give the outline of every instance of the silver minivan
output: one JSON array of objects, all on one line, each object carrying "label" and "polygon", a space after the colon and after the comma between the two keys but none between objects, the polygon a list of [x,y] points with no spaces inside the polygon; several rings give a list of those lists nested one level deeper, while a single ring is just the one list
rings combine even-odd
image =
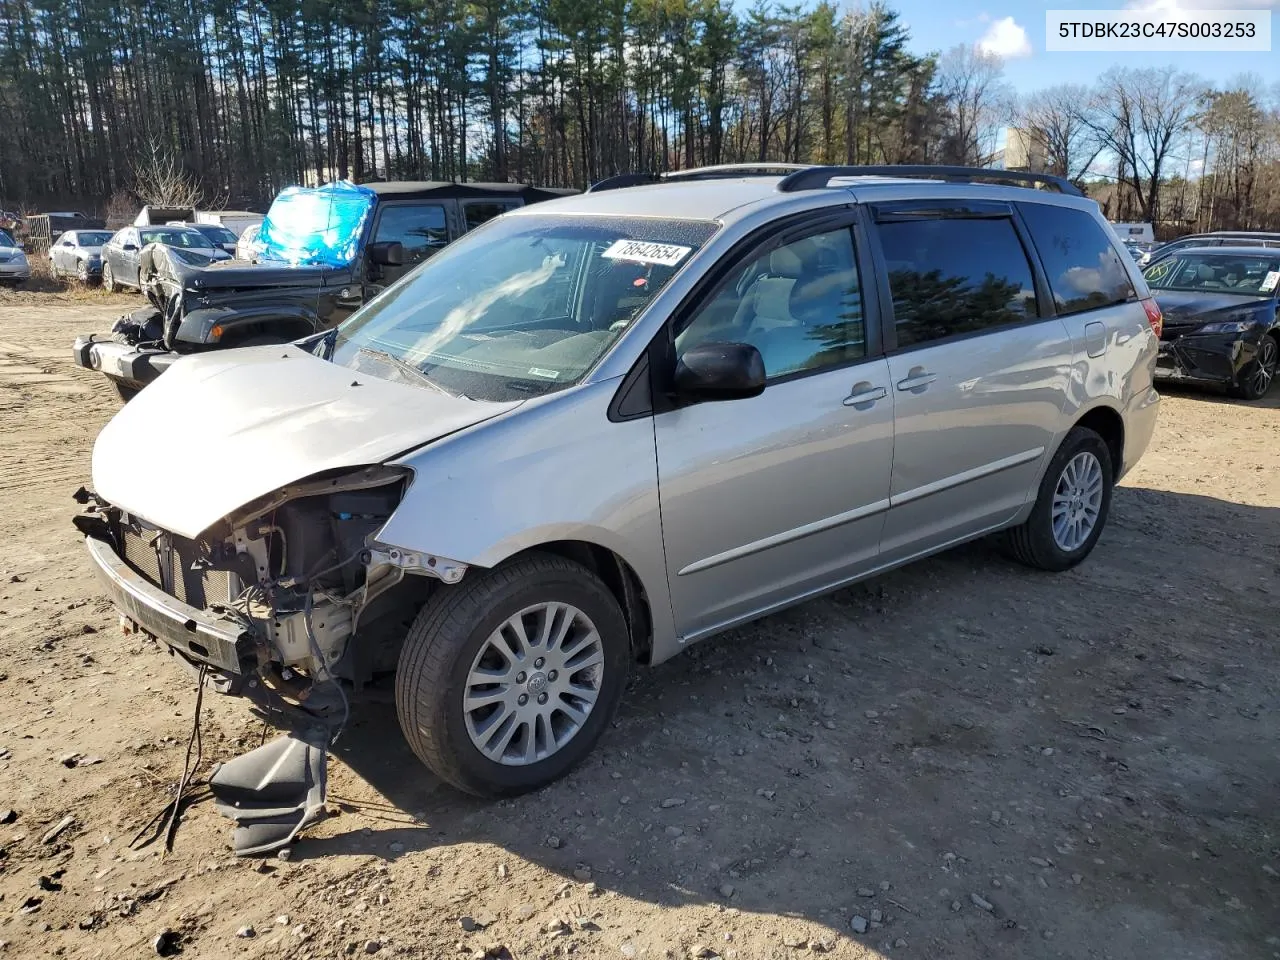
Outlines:
[{"label": "silver minivan", "polygon": [[986,170],[751,167],[605,182],[585,194],[512,211],[456,241],[332,330],[299,342],[185,358],[113,418],[96,441],[81,527],[97,574],[131,626],[153,634],[222,690],[336,722],[347,713],[347,690],[393,670],[401,725],[412,750],[442,779],[487,797],[530,790],[561,776],[585,756],[608,726],[633,664],[657,664],[699,639],[977,537],[998,533],[1016,559],[1049,571],[1081,562],[1102,535],[1115,482],[1140,459],[1155,427],[1158,308],[1095,204],[1063,180]]}]

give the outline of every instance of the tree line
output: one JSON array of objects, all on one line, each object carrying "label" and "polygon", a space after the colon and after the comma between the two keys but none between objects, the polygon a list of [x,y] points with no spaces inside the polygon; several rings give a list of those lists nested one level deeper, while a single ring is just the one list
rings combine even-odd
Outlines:
[{"label": "tree line", "polygon": [[912,53],[908,30],[890,6],[793,5],[763,0],[742,11],[721,0],[0,0],[0,206],[126,208],[142,199],[157,167],[177,166],[212,202],[262,206],[284,185],[342,178],[497,180],[580,187],[614,173],[750,161],[988,164],[998,159],[999,130],[1017,124],[1046,168],[1089,184],[1119,218],[1212,220],[1215,226],[1279,226],[1277,104],[1246,81],[1221,91],[1175,70],[1114,70],[1091,88],[1057,88],[1019,99],[1007,85],[1000,60],[963,45],[942,53]]}]

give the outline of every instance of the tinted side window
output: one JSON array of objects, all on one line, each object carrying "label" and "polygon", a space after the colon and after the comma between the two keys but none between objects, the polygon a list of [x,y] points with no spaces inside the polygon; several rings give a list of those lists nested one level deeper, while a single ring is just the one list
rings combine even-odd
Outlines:
[{"label": "tinted side window", "polygon": [[395,204],[382,207],[375,242],[399,242],[403,245],[407,259],[421,261],[449,243],[444,206],[437,204]]},{"label": "tinted side window", "polygon": [[1069,314],[1120,303],[1136,297],[1136,293],[1111,239],[1095,218],[1085,211],[1039,203],[1020,203],[1021,212],[1042,259],[1058,313]]},{"label": "tinted side window", "polygon": [[701,342],[722,341],[748,343],[759,349],[769,378],[838,365],[866,357],[865,325],[851,230],[843,228],[790,242],[756,258],[732,273],[728,281],[702,306],[676,338],[677,354]]},{"label": "tinted side window", "polygon": [[1011,220],[1003,218],[981,219],[948,218],[882,223],[878,226],[893,302],[898,345],[902,347],[1033,319],[1038,315],[1031,268]]},{"label": "tinted side window", "polygon": [[468,201],[463,203],[466,228],[469,231],[492,219],[520,205],[519,204],[508,201]]}]

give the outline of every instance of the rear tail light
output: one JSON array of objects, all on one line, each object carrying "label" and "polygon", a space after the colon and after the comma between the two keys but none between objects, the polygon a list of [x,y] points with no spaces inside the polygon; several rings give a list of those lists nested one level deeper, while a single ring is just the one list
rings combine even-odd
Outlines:
[{"label": "rear tail light", "polygon": [[1162,313],[1158,304],[1154,299],[1145,299],[1140,302],[1142,302],[1148,321],[1158,339],[1162,334],[1163,318]]}]

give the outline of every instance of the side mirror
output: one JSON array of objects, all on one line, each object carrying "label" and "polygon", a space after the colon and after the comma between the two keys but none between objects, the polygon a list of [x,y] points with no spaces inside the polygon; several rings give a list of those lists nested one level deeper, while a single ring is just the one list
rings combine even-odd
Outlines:
[{"label": "side mirror", "polygon": [[402,266],[407,262],[403,245],[397,241],[370,243],[367,248],[367,256],[372,263],[383,266]]},{"label": "side mirror", "polygon": [[132,243],[126,243],[122,245],[122,250],[126,252],[131,252],[136,251],[139,249],[137,245]]},{"label": "side mirror", "polygon": [[752,345],[734,342],[705,342],[697,345],[684,352],[677,362],[674,377],[675,392],[681,398],[706,401],[728,400],[754,397],[762,393],[766,384],[766,373],[762,357],[757,348]]}]

